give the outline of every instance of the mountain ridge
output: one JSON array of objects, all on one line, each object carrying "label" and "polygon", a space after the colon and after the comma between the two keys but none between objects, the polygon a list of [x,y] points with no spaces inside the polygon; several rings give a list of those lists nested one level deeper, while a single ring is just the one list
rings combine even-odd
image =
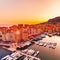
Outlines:
[{"label": "mountain ridge", "polygon": [[56,17],[48,20],[48,22],[55,23],[60,22],[60,16],[58,17]]}]

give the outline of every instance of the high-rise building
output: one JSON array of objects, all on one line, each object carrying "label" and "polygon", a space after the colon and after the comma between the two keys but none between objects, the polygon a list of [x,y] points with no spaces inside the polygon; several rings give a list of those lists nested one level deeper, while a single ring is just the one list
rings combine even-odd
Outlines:
[{"label": "high-rise building", "polygon": [[20,34],[20,30],[16,30],[15,33],[15,41],[17,42],[21,41]]},{"label": "high-rise building", "polygon": [[0,40],[2,40],[2,31],[0,31]]}]

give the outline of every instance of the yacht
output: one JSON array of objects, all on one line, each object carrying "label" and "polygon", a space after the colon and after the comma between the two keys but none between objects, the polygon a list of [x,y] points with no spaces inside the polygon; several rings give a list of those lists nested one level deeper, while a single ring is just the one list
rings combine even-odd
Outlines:
[{"label": "yacht", "polygon": [[36,56],[35,57],[39,54],[39,51],[38,51],[32,56]]},{"label": "yacht", "polygon": [[52,45],[49,45],[49,48],[52,48]]},{"label": "yacht", "polygon": [[45,38],[45,34],[43,34],[39,36],[42,38]]},{"label": "yacht", "polygon": [[36,42],[34,43],[38,45],[39,43],[40,42]]},{"label": "yacht", "polygon": [[29,58],[27,56],[23,59],[25,60],[29,60]]},{"label": "yacht", "polygon": [[10,55],[8,55],[4,57],[0,60],[13,60],[12,56],[11,58]]},{"label": "yacht", "polygon": [[16,60],[17,59],[22,56],[19,52],[14,52],[16,53],[12,53],[11,56],[12,58]]},{"label": "yacht", "polygon": [[42,46],[45,44],[42,42],[40,42],[39,45]]},{"label": "yacht", "polygon": [[52,37],[54,35],[52,34],[48,34],[49,37]]},{"label": "yacht", "polygon": [[47,43],[44,43],[44,47],[48,46],[47,45]]},{"label": "yacht", "polygon": [[33,60],[34,59],[30,57],[29,60]]},{"label": "yacht", "polygon": [[56,44],[58,43],[53,43],[54,46],[58,45]]},{"label": "yacht", "polygon": [[33,55],[35,51],[32,49],[31,49],[27,51],[28,56],[29,55]]},{"label": "yacht", "polygon": [[28,55],[32,55],[36,52],[32,49],[26,49],[21,52],[28,54]]},{"label": "yacht", "polygon": [[57,36],[60,36],[60,33],[57,33]]},{"label": "yacht", "polygon": [[25,53],[29,50],[27,49],[21,51],[24,53]]},{"label": "yacht", "polygon": [[53,44],[48,47],[54,49],[57,47],[53,45]]},{"label": "yacht", "polygon": [[53,46],[52,44],[52,49],[55,49],[56,47],[57,46]]}]

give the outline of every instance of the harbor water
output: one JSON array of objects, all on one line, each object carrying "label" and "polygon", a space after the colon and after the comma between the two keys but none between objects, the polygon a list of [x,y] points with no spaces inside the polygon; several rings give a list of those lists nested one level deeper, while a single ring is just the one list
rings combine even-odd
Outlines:
[{"label": "harbor water", "polygon": [[12,54],[12,51],[10,51],[0,46],[0,59],[1,60],[1,58],[6,57],[4,56],[8,55]]},{"label": "harbor water", "polygon": [[[41,46],[34,44],[27,48],[32,49],[36,51],[39,51],[39,53],[37,57],[41,59],[42,60],[60,60],[60,36],[55,36],[49,37],[47,36],[41,40],[44,42],[49,43],[50,42],[57,43],[56,48],[55,49],[49,48],[49,45],[45,46],[47,47]],[[1,47],[0,48],[0,59],[5,56],[8,55],[10,55],[12,52],[5,49]]]},{"label": "harbor water", "polygon": [[47,42],[52,42],[57,43],[57,45],[55,49],[49,48],[48,44],[46,47],[37,45],[35,44],[29,47],[30,50],[30,48],[35,50],[40,51],[40,52],[37,57],[40,58],[42,59],[40,60],[60,60],[60,36],[55,36],[49,37],[47,35],[45,39],[44,37],[42,41],[46,42],[49,43]]}]

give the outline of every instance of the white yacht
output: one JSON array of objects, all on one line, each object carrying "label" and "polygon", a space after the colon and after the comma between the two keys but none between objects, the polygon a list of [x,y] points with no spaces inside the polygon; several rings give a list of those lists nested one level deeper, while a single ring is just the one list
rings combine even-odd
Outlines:
[{"label": "white yacht", "polygon": [[11,56],[12,58],[16,60],[17,59],[22,56],[19,52],[14,52],[16,53],[12,53]]},{"label": "white yacht", "polygon": [[29,60],[33,60],[33,58],[29,58]]},{"label": "white yacht", "polygon": [[4,57],[0,60],[13,60],[12,56],[11,58],[10,55],[8,55]]},{"label": "white yacht", "polygon": [[27,50],[23,50],[22,52],[28,54],[29,55],[33,55],[35,51],[32,49],[25,49]]},{"label": "white yacht", "polygon": [[39,43],[40,42],[36,42],[34,43],[38,45]]},{"label": "white yacht", "polygon": [[53,49],[57,48],[55,47],[57,46],[52,46]]},{"label": "white yacht", "polygon": [[35,51],[32,49],[31,49],[27,51],[27,54],[30,55],[34,54]]},{"label": "white yacht", "polygon": [[28,41],[24,43],[21,47],[29,46],[31,43],[32,42]]},{"label": "white yacht", "polygon": [[35,57],[39,54],[39,51],[38,51],[32,56],[36,56]]},{"label": "white yacht", "polygon": [[39,36],[42,38],[45,38],[45,34],[43,34]]},{"label": "white yacht", "polygon": [[29,50],[27,49],[21,51],[24,53],[25,53]]},{"label": "white yacht", "polygon": [[58,44],[56,43],[51,43],[55,46]]},{"label": "white yacht", "polygon": [[52,44],[52,49],[55,49],[57,47],[53,45]]},{"label": "white yacht", "polygon": [[49,37],[52,37],[54,35],[52,34],[48,34]]},{"label": "white yacht", "polygon": [[39,45],[42,46],[45,44],[42,42],[40,42]]},{"label": "white yacht", "polygon": [[28,60],[28,59],[27,55],[24,59],[24,60]]},{"label": "white yacht", "polygon": [[48,47],[54,49],[57,47],[53,45],[53,44]]},{"label": "white yacht", "polygon": [[47,43],[44,43],[44,47],[48,46],[47,45]]},{"label": "white yacht", "polygon": [[52,48],[52,45],[49,45],[49,48]]}]

